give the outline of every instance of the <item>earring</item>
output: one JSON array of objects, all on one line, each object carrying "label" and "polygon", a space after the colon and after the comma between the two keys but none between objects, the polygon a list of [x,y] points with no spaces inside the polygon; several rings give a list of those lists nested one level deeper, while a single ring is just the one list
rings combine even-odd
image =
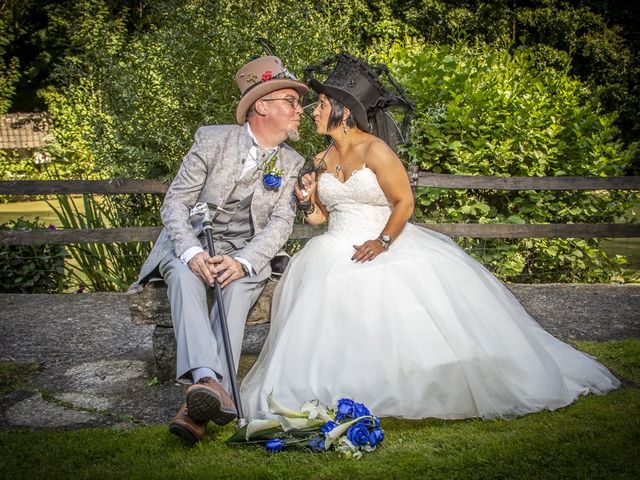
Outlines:
[{"label": "earring", "polygon": [[346,122],[343,122],[343,131],[345,135],[348,135],[349,131],[349,127],[347,126]]}]

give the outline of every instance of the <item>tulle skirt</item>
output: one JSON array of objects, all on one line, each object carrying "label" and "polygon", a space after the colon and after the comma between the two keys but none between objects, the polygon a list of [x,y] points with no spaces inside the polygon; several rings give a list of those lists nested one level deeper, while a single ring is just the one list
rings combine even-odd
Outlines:
[{"label": "tulle skirt", "polygon": [[367,405],[375,415],[414,418],[434,417],[448,419],[475,417],[509,417],[566,406],[579,396],[591,392],[601,394],[617,387],[620,382],[593,358],[560,341],[542,329],[526,312],[511,293],[481,265],[466,254],[448,237],[409,223],[389,250],[370,262],[360,264],[352,263],[353,245],[375,237],[379,231],[329,232],[313,239],[292,259],[274,294],[270,335],[256,363],[242,384],[241,395],[247,415],[251,418],[269,417],[265,398],[271,391],[279,402],[295,408],[307,400],[317,399],[330,406],[337,397],[347,396]]}]

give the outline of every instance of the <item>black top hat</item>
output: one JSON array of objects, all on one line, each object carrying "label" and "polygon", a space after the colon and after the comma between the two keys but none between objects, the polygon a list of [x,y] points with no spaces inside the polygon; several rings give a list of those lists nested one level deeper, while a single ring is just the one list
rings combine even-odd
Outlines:
[{"label": "black top hat", "polygon": [[336,56],[336,65],[324,84],[313,78],[309,82],[310,87],[319,94],[325,94],[336,99],[349,108],[359,128],[365,131],[369,131],[368,113],[378,102],[384,91],[375,74],[367,64],[351,56],[341,54]]},{"label": "black top hat", "polygon": [[[388,68],[382,64],[372,65],[345,53],[330,57],[319,63],[308,66],[305,70],[305,80],[317,94],[323,93],[339,101],[348,107],[358,126],[382,139],[395,151],[399,144],[406,142],[408,128],[414,107],[414,103],[406,94],[401,86],[391,75]],[[329,74],[325,82],[320,82],[314,78],[315,73]],[[386,78],[386,84],[381,81]],[[396,120],[400,120],[400,126]]]}]

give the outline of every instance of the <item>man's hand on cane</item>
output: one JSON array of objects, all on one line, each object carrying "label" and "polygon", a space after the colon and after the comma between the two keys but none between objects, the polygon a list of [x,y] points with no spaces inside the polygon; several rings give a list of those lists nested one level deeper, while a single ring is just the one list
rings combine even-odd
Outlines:
[{"label": "man's hand on cane", "polygon": [[208,252],[204,251],[197,254],[189,260],[188,265],[189,269],[206,284],[210,286],[213,285],[215,273],[213,259]]},{"label": "man's hand on cane", "polygon": [[214,265],[213,272],[217,277],[221,287],[223,288],[230,283],[246,276],[240,262],[234,258],[227,255],[217,255],[208,260]]}]

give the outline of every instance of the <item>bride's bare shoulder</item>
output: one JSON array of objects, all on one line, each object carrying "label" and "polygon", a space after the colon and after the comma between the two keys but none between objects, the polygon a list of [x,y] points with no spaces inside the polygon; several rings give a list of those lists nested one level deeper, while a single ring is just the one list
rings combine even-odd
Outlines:
[{"label": "bride's bare shoulder", "polygon": [[372,135],[373,138],[367,143],[365,155],[367,165],[375,171],[376,167],[383,167],[400,162],[400,160],[390,147],[381,139]]}]

